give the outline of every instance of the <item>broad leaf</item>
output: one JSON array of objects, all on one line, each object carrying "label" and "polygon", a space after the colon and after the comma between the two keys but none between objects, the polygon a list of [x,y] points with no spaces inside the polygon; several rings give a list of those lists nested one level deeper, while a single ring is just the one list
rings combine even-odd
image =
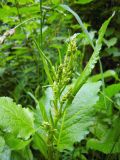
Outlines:
[{"label": "broad leaf", "polygon": [[16,138],[14,135],[9,134],[5,134],[4,136],[6,144],[8,145],[11,150],[19,150],[25,148],[25,146],[27,146],[31,141],[31,139],[27,140],[24,140]]},{"label": "broad leaf", "polygon": [[109,48],[113,46],[117,43],[117,39],[118,38],[114,37],[109,40],[104,39],[104,42],[108,47]]},{"label": "broad leaf", "polygon": [[33,155],[31,150],[30,147],[27,147],[22,150],[17,151],[13,151],[11,154],[11,159],[9,160],[33,160]]},{"label": "broad leaf", "polygon": [[23,108],[19,105],[16,105],[11,98],[5,97],[1,97],[0,100],[0,127],[4,132],[11,133],[20,138],[27,139],[31,136],[34,131],[34,120],[32,112],[29,111],[29,109]]},{"label": "broad leaf", "polygon": [[100,151],[107,154],[110,153],[119,153],[120,151],[120,132],[118,128],[120,128],[120,118],[117,118],[114,123],[112,127],[110,129],[106,129],[104,132],[104,133],[100,139],[101,140],[97,139],[90,139],[87,144],[88,147],[92,149]]},{"label": "broad leaf", "polygon": [[48,114],[51,106],[51,102],[53,99],[53,92],[51,87],[48,87],[45,92],[42,98],[40,99],[41,103],[43,103],[46,107],[47,114]]},{"label": "broad leaf", "polygon": [[97,94],[101,85],[101,82],[98,82],[94,83],[87,83],[84,85],[83,86],[76,95],[71,105],[65,110],[60,122],[59,123],[57,127],[58,127],[56,133],[56,145],[58,150],[68,149],[72,149],[73,143],[77,141],[80,141],[85,138],[85,137],[89,132],[89,128],[92,124],[93,126],[94,119],[93,114],[94,116],[94,107],[93,107],[96,103],[98,99],[98,98]]},{"label": "broad leaf", "polygon": [[100,98],[96,105],[96,108],[101,109],[106,109],[105,106],[104,102],[104,98],[106,98],[106,105],[109,109],[112,103],[111,98],[116,95],[116,94],[120,92],[120,83],[117,84],[113,84],[109,86],[106,88],[105,87],[104,93],[105,91],[105,95],[101,94],[100,97]]},{"label": "broad leaf", "polygon": [[3,137],[1,135],[0,138],[0,155],[3,150],[5,145],[5,141]]},{"label": "broad leaf", "polygon": [[5,141],[3,137],[1,135],[0,138],[0,160],[10,160],[11,152],[7,145],[6,146]]}]

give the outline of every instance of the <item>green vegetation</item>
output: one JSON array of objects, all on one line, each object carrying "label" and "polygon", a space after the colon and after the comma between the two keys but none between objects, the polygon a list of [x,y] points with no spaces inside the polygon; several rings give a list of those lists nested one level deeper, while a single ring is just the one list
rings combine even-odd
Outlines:
[{"label": "green vegetation", "polygon": [[[2,0],[0,3],[0,34],[1,32],[0,41],[0,160],[120,160],[120,75],[120,58],[119,41],[120,43],[119,25],[120,21],[119,2],[115,0],[113,5],[109,5],[109,1],[103,0],[99,2],[94,0],[75,0],[71,1],[57,0]],[[108,5],[108,8],[104,7]]]}]

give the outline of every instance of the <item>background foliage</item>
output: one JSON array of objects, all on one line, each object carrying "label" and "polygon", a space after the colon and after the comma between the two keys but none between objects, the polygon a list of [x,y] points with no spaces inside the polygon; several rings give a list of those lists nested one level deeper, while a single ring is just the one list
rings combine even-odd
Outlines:
[{"label": "background foliage", "polygon": [[[35,40],[40,45],[42,50],[55,66],[55,69],[60,64],[60,55],[62,60],[65,55],[69,36],[70,37],[76,33],[77,37],[77,46],[78,48],[76,62],[76,72],[74,76],[75,78],[82,72],[92,53],[92,48],[85,34],[73,15],[61,7],[60,4],[65,4],[71,7],[80,17],[84,23],[84,26],[88,29],[90,37],[94,44],[97,38],[97,31],[106,18],[107,19],[115,11],[116,13],[104,36],[103,45],[100,55],[102,70],[98,62],[96,67],[92,72],[92,76],[88,80],[89,83],[98,81],[102,79],[103,83],[103,89],[100,93],[99,101],[95,105],[96,109],[94,113],[95,120],[88,116],[92,111],[90,107],[88,111],[87,107],[81,112],[84,116],[84,111],[85,113],[84,120],[78,125],[82,125],[83,121],[86,128],[87,127],[86,119],[90,124],[92,120],[96,122],[95,126],[90,128],[90,134],[79,143],[75,143],[72,151],[67,150],[69,147],[62,151],[61,159],[76,159],[84,160],[88,159],[98,160],[102,158],[102,160],[120,160],[120,136],[119,125],[120,117],[119,119],[120,101],[120,86],[119,82],[120,74],[120,26],[120,0],[103,0],[99,1],[95,0],[48,0],[44,1],[34,0],[1,0],[0,5],[0,65],[0,96],[8,96],[14,99],[16,103],[19,103],[26,107],[32,108],[35,104],[34,100],[30,98],[30,93],[34,94],[37,100],[43,97],[42,100],[47,104],[50,94],[48,91],[48,97],[43,95],[43,92],[48,84],[48,79],[46,76],[41,58],[35,43]],[[0,143],[0,158],[4,160],[9,160],[10,154],[13,160],[26,159],[24,160],[33,159],[39,159],[38,156],[44,159],[43,157],[46,153],[44,150],[40,153],[38,152],[39,148],[38,140],[40,137],[34,135],[34,144],[28,145],[31,141],[31,139],[25,141],[21,140],[18,144],[17,140],[8,133],[5,138],[1,132]],[[23,119],[29,119],[29,116],[32,116],[29,110],[21,107],[17,108],[15,103],[12,109],[9,105],[12,118],[12,111],[19,114],[24,115]],[[27,129],[28,130],[20,134],[20,128],[19,127],[15,130],[11,128],[6,128],[9,130],[20,136],[29,137],[33,131],[32,117]],[[65,115],[69,118],[74,111],[75,110],[70,111]],[[7,116],[8,112],[4,112],[4,108],[0,108],[0,115],[3,111]],[[0,128],[3,125],[2,116],[0,117]],[[80,141],[82,139],[76,134],[76,141]],[[62,133],[59,137],[56,132],[56,137],[63,138]],[[23,126],[28,124],[21,124],[19,123],[15,125]],[[61,144],[58,143],[58,149],[61,150]],[[69,132],[69,128],[66,127],[65,133]],[[14,151],[15,143],[18,151]],[[70,143],[66,137],[66,144]],[[26,149],[19,148],[24,145]],[[5,103],[3,98],[0,103]],[[12,153],[8,146],[11,145]],[[15,28],[16,28],[13,33],[11,29]],[[72,123],[69,119],[68,123]],[[103,74],[98,74],[103,71]],[[4,120],[9,122],[9,119]],[[71,132],[71,136],[69,139],[73,136]],[[12,141],[14,144],[10,145]],[[13,101],[10,98],[9,101]],[[14,126],[14,121],[12,122]],[[74,130],[74,125],[72,129]]]}]

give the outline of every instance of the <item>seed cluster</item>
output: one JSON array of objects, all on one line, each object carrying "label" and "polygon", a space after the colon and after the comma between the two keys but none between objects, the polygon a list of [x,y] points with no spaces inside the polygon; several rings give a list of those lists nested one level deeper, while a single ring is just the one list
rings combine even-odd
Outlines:
[{"label": "seed cluster", "polygon": [[64,104],[62,103],[66,103],[65,102],[70,96],[71,92],[71,88],[69,89],[68,90],[66,94],[61,97],[61,95],[66,86],[70,84],[72,82],[73,76],[75,65],[74,66],[75,62],[75,57],[76,57],[75,53],[77,50],[76,43],[76,39],[75,38],[71,39],[68,45],[68,47],[66,55],[65,55],[63,63],[59,65],[58,69],[57,70],[56,79],[54,80],[53,87],[54,96],[54,100],[53,102],[56,113],[57,113],[58,104],[58,100],[62,106]]}]

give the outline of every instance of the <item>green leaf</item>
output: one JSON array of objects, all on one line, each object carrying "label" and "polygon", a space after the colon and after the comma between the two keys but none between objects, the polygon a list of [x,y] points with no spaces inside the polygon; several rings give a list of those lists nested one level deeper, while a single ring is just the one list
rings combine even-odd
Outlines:
[{"label": "green leaf", "polygon": [[120,151],[120,132],[118,128],[120,128],[120,118],[118,118],[114,121],[113,126],[113,127],[109,129],[106,129],[104,133],[105,133],[100,140],[98,139],[90,139],[87,143],[87,147],[92,149],[100,151],[107,154],[110,153],[119,153]]},{"label": "green leaf", "polygon": [[108,47],[109,48],[113,46],[117,43],[117,39],[118,38],[114,37],[109,40],[104,39],[104,42]]},{"label": "green leaf", "polygon": [[60,3],[60,0],[52,0],[52,3],[56,5]]},{"label": "green leaf", "polygon": [[0,159],[3,160],[11,160],[11,151],[7,146],[3,149],[5,150],[0,154]]},{"label": "green leaf", "polygon": [[103,38],[106,31],[107,27],[110,22],[111,18],[112,20],[113,14],[109,19],[104,22],[99,31],[99,36],[97,42],[96,40],[96,45],[94,49],[94,51],[88,63],[78,79],[77,80],[74,86],[73,91],[73,95],[75,95],[83,84],[84,84],[88,77],[91,73],[93,69],[99,58],[99,55],[102,45]]},{"label": "green leaf", "polygon": [[[33,0],[19,0],[19,4],[26,4],[34,2]],[[9,0],[9,2],[15,3],[15,1],[13,0]]]},{"label": "green leaf", "polygon": [[46,142],[44,141],[45,137],[44,139],[41,137],[43,136],[37,133],[33,136],[33,141],[32,145],[33,143],[33,148],[38,150],[43,154],[46,159],[48,159],[48,150]]},{"label": "green leaf", "polygon": [[35,124],[37,127],[38,129],[39,127],[39,125],[42,124],[43,120],[44,121],[48,122],[50,117],[49,112],[50,114],[51,102],[53,99],[53,92],[51,87],[48,87],[45,91],[43,95],[40,99],[41,100],[37,100],[29,91],[28,93],[34,100],[35,101],[37,105],[35,111],[34,109]]},{"label": "green leaf", "polygon": [[[108,70],[104,72],[103,75],[104,80],[106,78],[113,77],[116,79],[114,80],[119,80],[117,73],[113,70]],[[102,79],[102,77],[101,73],[90,77],[88,80],[88,82],[95,82]]]},{"label": "green leaf", "polygon": [[0,138],[0,154],[3,150],[5,145],[5,141],[3,137],[1,135]]},{"label": "green leaf", "polygon": [[16,105],[11,98],[5,97],[1,97],[0,100],[0,128],[5,132],[10,133],[18,137],[19,138],[27,139],[33,134],[34,130],[34,120],[32,112],[28,109],[27,108],[23,108],[19,105]]},{"label": "green leaf", "polygon": [[4,136],[6,144],[8,145],[11,150],[19,150],[25,148],[31,141],[31,139],[27,140],[24,140],[16,138],[14,135],[9,134],[5,134]]},{"label": "green leaf", "polygon": [[86,36],[89,41],[89,42],[94,49],[94,45],[92,41],[89,33],[83,23],[81,19],[77,13],[72,10],[69,6],[65,5],[60,5],[60,6],[72,14],[73,14],[76,19],[81,27]]},{"label": "green leaf", "polygon": [[[48,67],[48,62],[50,62],[49,60],[42,51],[40,47],[36,41],[34,40],[36,46],[38,50],[44,66],[44,69],[46,73],[49,83],[50,84],[52,85],[53,84],[53,80],[51,75],[49,65]],[[51,64],[52,63],[50,63],[50,64]]]},{"label": "green leaf", "polygon": [[116,104],[116,109],[117,107],[120,111],[120,93],[118,93],[114,96],[114,100]]},{"label": "green leaf", "polygon": [[96,108],[101,109],[106,109],[105,106],[104,102],[104,98],[106,98],[106,105],[109,109],[110,107],[113,102],[111,102],[111,98],[116,95],[116,94],[120,92],[120,83],[116,84],[109,85],[106,89],[105,87],[104,93],[105,91],[105,95],[101,94],[100,93],[100,98],[96,105]]},{"label": "green leaf", "polygon": [[86,4],[91,2],[95,0],[77,0],[75,1],[79,4]]},{"label": "green leaf", "polygon": [[42,103],[42,99],[44,98],[42,98],[39,100],[37,100],[35,96],[30,92],[28,92],[28,93],[35,102],[36,104],[36,110],[34,110],[35,120],[37,123],[38,121],[38,127],[42,121],[48,121],[48,119],[46,109],[44,103]]},{"label": "green leaf", "polygon": [[9,17],[12,16],[13,16],[13,17],[17,15],[17,11],[15,7],[9,7],[8,5],[4,5],[1,9],[0,7],[0,14],[1,12],[0,20],[3,20],[4,24],[6,22],[10,22],[11,21]]},{"label": "green leaf", "polygon": [[44,95],[43,96],[40,100],[40,102],[44,104],[46,106],[47,114],[49,114],[49,112],[51,105],[51,101],[52,101],[54,97],[53,96],[53,92],[51,87],[48,87],[45,91]]},{"label": "green leaf", "polygon": [[5,71],[5,68],[0,67],[0,77],[2,77]]},{"label": "green leaf", "polygon": [[23,79],[19,81],[18,86],[17,84],[13,92],[13,96],[16,102],[18,102],[21,97],[21,94],[25,87],[26,83],[26,79]]},{"label": "green leaf", "polygon": [[94,115],[94,106],[98,100],[99,97],[97,95],[101,85],[101,82],[98,82],[94,83],[87,83],[84,85],[83,86],[76,95],[72,103],[64,112],[60,122],[59,123],[57,127],[58,127],[56,133],[56,145],[58,150],[69,149],[71,150],[74,142],[79,141],[80,141],[85,138],[85,137],[89,132],[89,128],[92,124],[93,126],[94,119],[93,115]]},{"label": "green leaf", "polygon": [[23,149],[18,151],[12,151],[11,155],[11,159],[9,160],[33,160],[33,157],[32,152],[30,148],[31,147],[27,147]]},{"label": "green leaf", "polygon": [[11,152],[11,151],[7,145],[6,146],[5,141],[3,137],[1,135],[0,137],[0,160],[10,160]]},{"label": "green leaf", "polygon": [[110,48],[106,48],[106,50],[104,51],[109,52],[107,53],[114,56],[112,57],[119,57],[120,55],[120,50],[116,47],[112,47]]}]

